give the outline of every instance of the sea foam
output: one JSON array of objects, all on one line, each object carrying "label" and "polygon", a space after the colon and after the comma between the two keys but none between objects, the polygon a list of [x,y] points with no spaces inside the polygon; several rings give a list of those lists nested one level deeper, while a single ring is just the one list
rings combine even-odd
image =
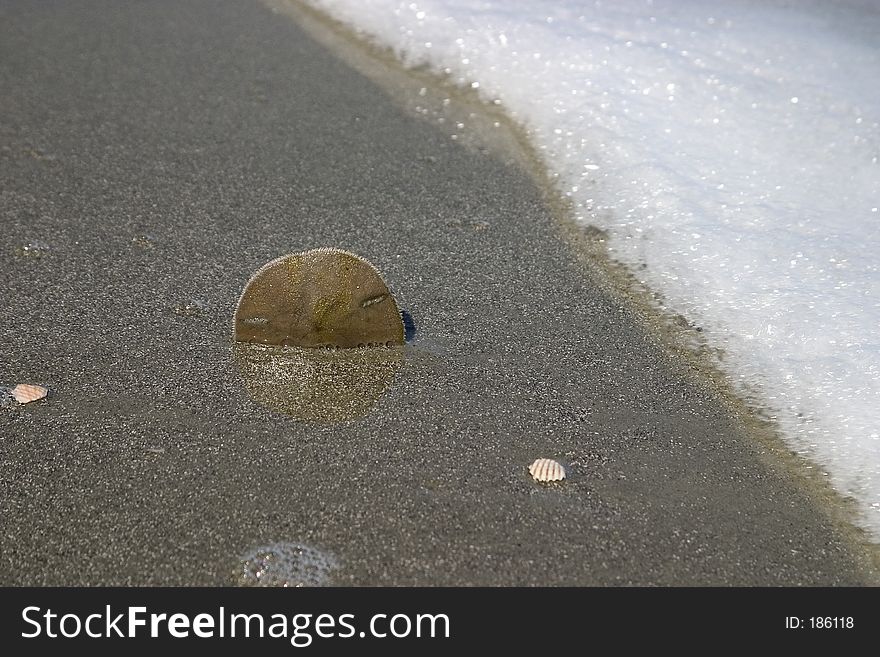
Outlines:
[{"label": "sea foam", "polygon": [[820,465],[840,492],[858,499],[862,523],[880,539],[880,88],[880,2],[731,0],[720,2],[621,0],[598,2],[519,0],[309,0],[312,4],[395,50],[408,65],[426,64],[496,101],[524,126],[582,222],[608,230],[612,253],[664,298],[664,306],[701,326],[710,343],[723,348],[722,366],[744,394],[775,416],[792,448]]}]

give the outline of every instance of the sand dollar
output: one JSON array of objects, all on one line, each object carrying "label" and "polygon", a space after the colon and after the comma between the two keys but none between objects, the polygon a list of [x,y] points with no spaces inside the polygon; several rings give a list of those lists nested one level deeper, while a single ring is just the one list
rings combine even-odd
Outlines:
[{"label": "sand dollar", "polygon": [[348,348],[363,346],[404,344],[404,328],[398,306],[376,268],[359,256],[340,249],[322,248],[279,257],[263,266],[248,282],[238,303],[234,321],[234,337],[236,341],[281,346]]}]

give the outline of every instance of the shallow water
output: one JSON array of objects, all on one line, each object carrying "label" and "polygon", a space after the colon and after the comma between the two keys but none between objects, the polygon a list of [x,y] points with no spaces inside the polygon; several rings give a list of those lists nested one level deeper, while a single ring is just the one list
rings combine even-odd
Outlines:
[{"label": "shallow water", "polygon": [[880,322],[880,268],[875,255],[880,251],[880,10],[874,2],[705,2],[488,0],[477,4],[452,0],[310,0],[313,4],[394,49],[408,65],[427,65],[498,104],[524,126],[581,221],[608,231],[611,254],[633,268],[640,280],[662,296],[662,306],[699,325],[710,343],[724,351],[721,364],[743,395],[777,419],[792,448],[823,465],[838,490],[859,500],[863,523],[880,538]]}]

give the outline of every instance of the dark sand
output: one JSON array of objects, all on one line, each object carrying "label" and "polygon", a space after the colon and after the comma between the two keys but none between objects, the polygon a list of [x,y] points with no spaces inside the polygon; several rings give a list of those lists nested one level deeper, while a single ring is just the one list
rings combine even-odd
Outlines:
[{"label": "dark sand", "polygon": [[[234,583],[241,555],[274,541],[305,542],[336,559],[330,583],[343,585],[860,584],[877,581],[869,559],[793,473],[768,465],[768,454],[726,402],[643,330],[634,314],[589,278],[529,174],[489,153],[463,146],[439,129],[404,112],[375,84],[342,63],[288,19],[253,1],[32,3],[0,2],[0,346],[0,385],[43,381],[54,395],[33,405],[0,407],[0,585],[147,584],[217,585]],[[338,246],[361,254],[378,266],[417,329],[388,387],[364,418],[334,422],[299,421],[252,401],[233,358],[230,339],[236,299],[250,274],[273,257],[318,246]],[[544,487],[529,480],[526,467],[539,456],[557,457],[570,468],[566,483]]]}]

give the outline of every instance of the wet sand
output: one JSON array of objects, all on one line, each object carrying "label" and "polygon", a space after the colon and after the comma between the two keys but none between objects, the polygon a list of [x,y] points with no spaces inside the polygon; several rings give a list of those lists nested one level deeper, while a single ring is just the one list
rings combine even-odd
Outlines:
[{"label": "wet sand", "polygon": [[[877,583],[871,556],[810,490],[749,432],[750,422],[644,327],[636,312],[591,278],[532,176],[513,161],[450,139],[448,132],[406,112],[380,87],[336,58],[285,16],[255,2],[105,2],[58,3],[0,2],[0,286],[0,385],[36,381],[52,388],[48,401],[0,408],[0,585],[221,585],[239,582],[241,556],[276,541],[306,544],[335,564],[327,582],[339,585],[844,585]],[[253,367],[244,376],[231,344],[232,318],[240,292],[251,274],[274,257],[323,245],[358,252],[377,266],[410,319],[409,339],[371,407],[356,417],[301,420],[254,400]],[[565,483],[543,486],[529,479],[527,465],[542,456],[560,459],[569,471]]]}]

